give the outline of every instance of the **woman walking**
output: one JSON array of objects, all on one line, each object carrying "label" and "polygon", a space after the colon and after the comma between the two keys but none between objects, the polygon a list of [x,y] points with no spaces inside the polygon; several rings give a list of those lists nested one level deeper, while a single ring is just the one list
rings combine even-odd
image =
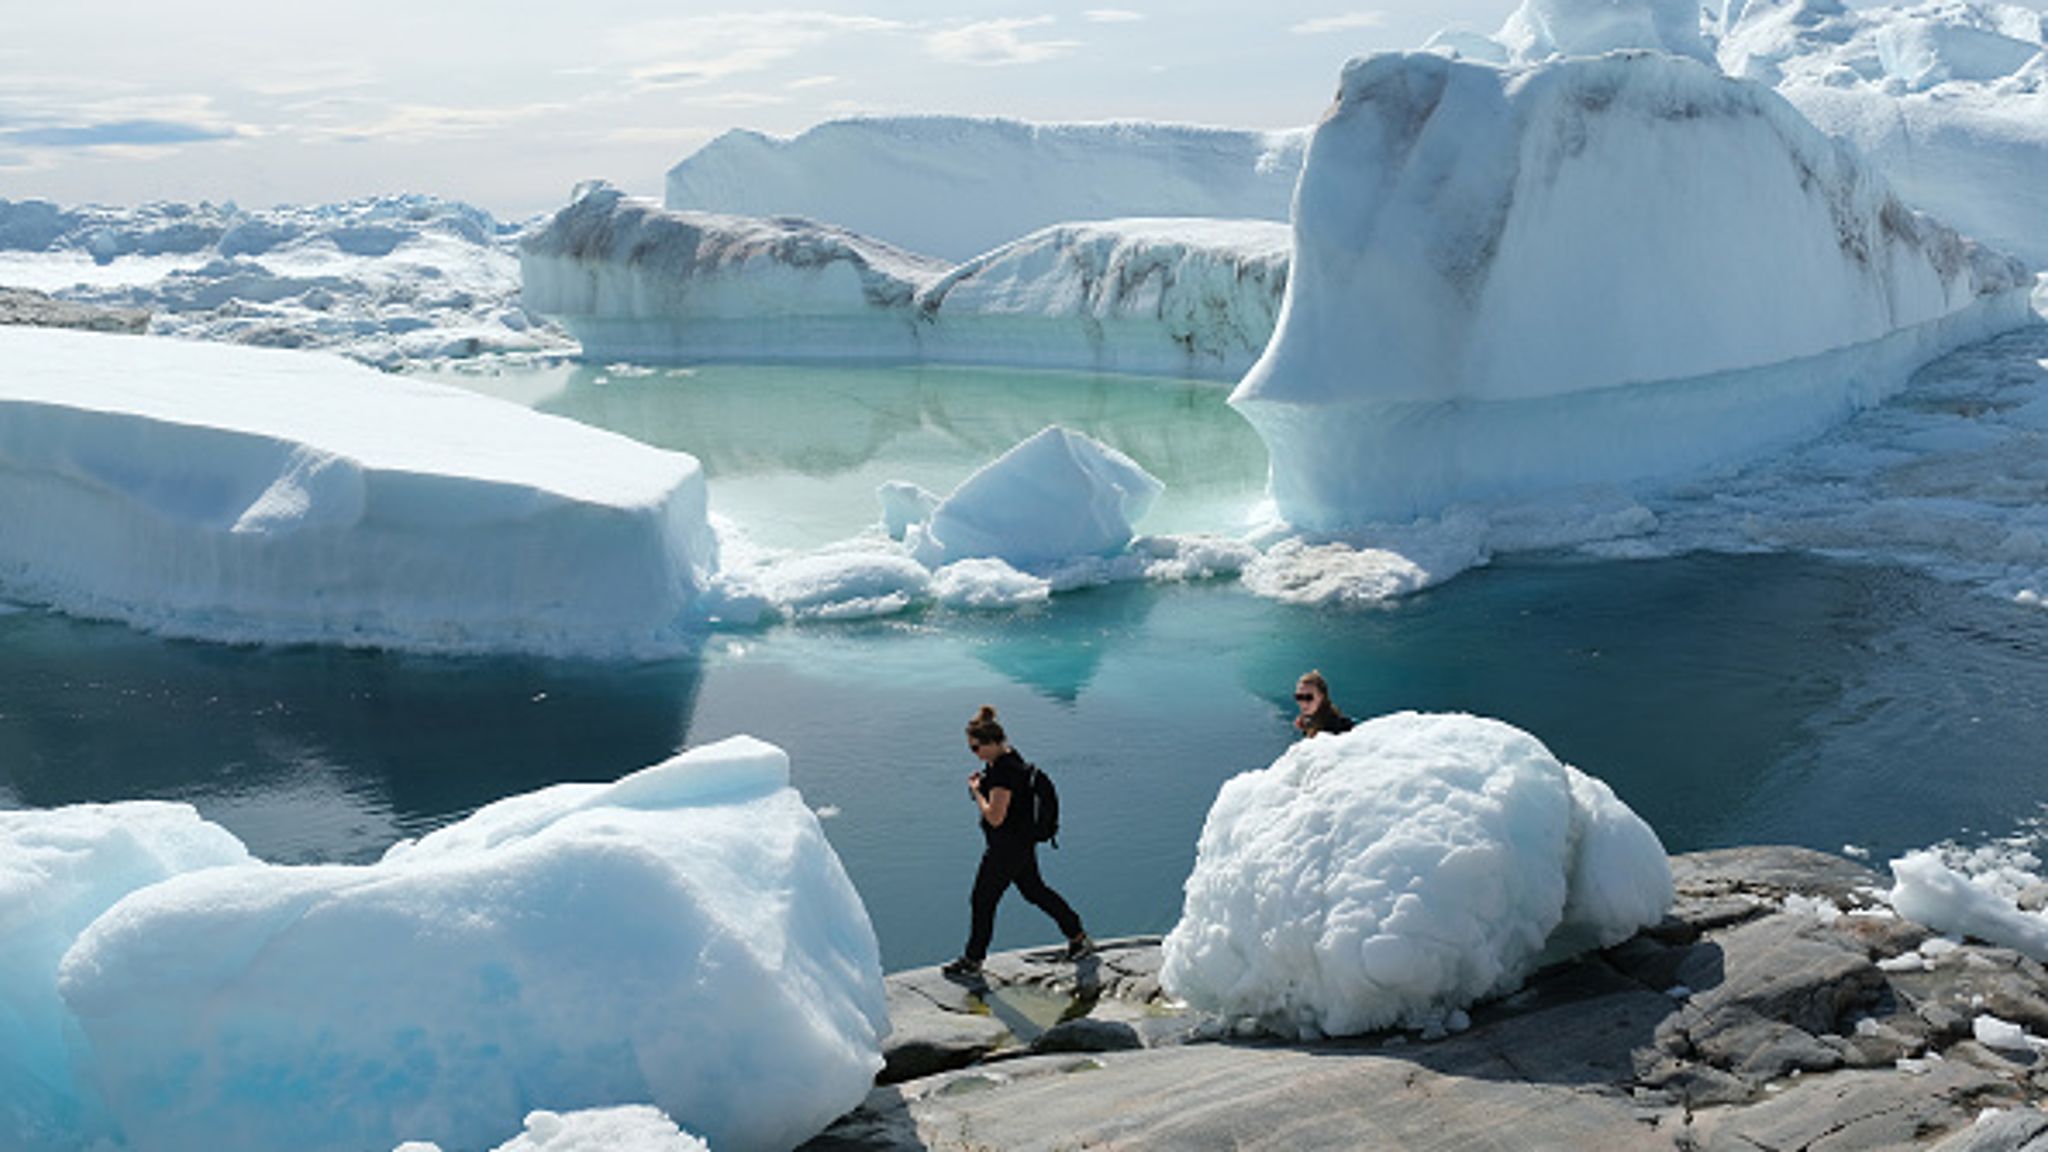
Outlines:
[{"label": "woman walking", "polygon": [[968,747],[986,766],[968,777],[969,792],[978,809],[986,845],[971,892],[971,930],[963,955],[942,967],[944,975],[959,977],[979,977],[992,938],[997,906],[1006,890],[1013,884],[1025,899],[1051,916],[1067,940],[1065,956],[1078,961],[1095,949],[1075,911],[1040,876],[1035,854],[1036,832],[1033,816],[1033,768],[1009,745],[993,707],[984,705],[966,727]]}]

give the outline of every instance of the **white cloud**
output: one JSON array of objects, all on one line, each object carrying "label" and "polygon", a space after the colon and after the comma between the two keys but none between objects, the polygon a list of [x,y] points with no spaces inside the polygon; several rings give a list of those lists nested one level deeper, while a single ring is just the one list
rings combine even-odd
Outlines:
[{"label": "white cloud", "polygon": [[793,90],[807,90],[837,84],[840,80],[839,76],[827,74],[804,77],[789,81],[784,87]]},{"label": "white cloud", "polygon": [[562,111],[568,106],[551,103],[482,107],[454,107],[424,104],[399,104],[386,107],[378,116],[311,128],[306,135],[312,138],[336,139],[345,141],[414,144],[443,140],[487,136],[512,125]]},{"label": "white cloud", "polygon": [[1141,21],[1146,18],[1143,13],[1124,9],[1091,9],[1083,12],[1083,19],[1093,23],[1119,23]]},{"label": "white cloud", "polygon": [[652,88],[699,86],[768,68],[841,35],[900,32],[906,25],[881,18],[810,11],[724,12],[641,23],[613,31],[606,39],[615,59],[640,62],[627,70],[639,87]]},{"label": "white cloud", "polygon": [[1019,34],[1024,30],[1054,23],[1054,16],[1042,16],[1028,19],[1006,18],[984,21],[930,33],[925,38],[925,48],[932,56],[950,63],[990,66],[1036,63],[1064,55],[1081,46],[1081,42],[1068,40],[1029,40]]},{"label": "white cloud", "polygon": [[1346,13],[1303,21],[1290,26],[1289,31],[1296,34],[1309,35],[1374,28],[1382,26],[1386,20],[1386,13],[1375,10],[1365,10]]}]

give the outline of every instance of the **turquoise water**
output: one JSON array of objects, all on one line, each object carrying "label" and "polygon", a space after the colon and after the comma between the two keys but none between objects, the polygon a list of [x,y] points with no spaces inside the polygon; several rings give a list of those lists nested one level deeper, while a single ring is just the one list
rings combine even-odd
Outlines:
[{"label": "turquoise water", "polygon": [[[745,731],[780,744],[871,911],[890,968],[944,959],[959,949],[979,839],[962,783],[972,766],[960,730],[977,705],[995,703],[1020,751],[1056,775],[1066,803],[1062,847],[1045,854],[1046,872],[1100,934],[1161,931],[1173,923],[1203,817],[1224,778],[1266,764],[1288,744],[1292,679],[1311,665],[1330,675],[1339,704],[1361,717],[1403,708],[1472,710],[1526,727],[1565,759],[1607,780],[1677,851],[1755,841],[1869,849],[1875,859],[1945,838],[2005,834],[2048,801],[2048,616],[1910,573],[1800,556],[1696,556],[1636,563],[1535,556],[1498,564],[1381,609],[1316,611],[1257,599],[1232,584],[1110,586],[1067,594],[1035,609],[976,614],[942,612],[717,634],[692,658],[642,664],[429,658],[308,648],[258,649],[175,642],[32,611],[0,616],[0,806],[148,797],[189,800],[273,861],[361,861],[492,799],[560,780],[611,779],[690,745]],[[1120,444],[1184,489],[1169,510],[1184,528],[1225,525],[1256,500],[1264,456],[1210,387],[1005,373],[967,374],[955,390],[931,375],[755,369],[595,380],[589,369],[565,376],[501,378],[490,386],[571,416],[705,453],[717,505],[768,510],[756,531],[795,544],[857,530],[875,516],[869,479],[918,478],[940,489],[1047,420],[1046,412]],[[1034,909],[1012,899],[1000,915],[998,947],[1044,942],[1053,929]],[[781,398],[761,413],[745,397],[795,389],[802,374],[820,375],[832,400]],[[778,515],[774,493],[817,492],[820,503]],[[889,411],[857,439],[849,410]]]}]

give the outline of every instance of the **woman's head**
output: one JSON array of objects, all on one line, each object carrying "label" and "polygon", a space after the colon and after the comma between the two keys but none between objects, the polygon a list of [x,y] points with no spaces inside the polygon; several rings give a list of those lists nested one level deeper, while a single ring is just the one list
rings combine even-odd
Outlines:
[{"label": "woman's head", "polygon": [[1298,679],[1294,694],[1299,710],[1304,714],[1316,712],[1326,707],[1330,707],[1328,684],[1319,670],[1311,670]]},{"label": "woman's head", "polygon": [[983,758],[988,759],[1006,744],[1006,734],[996,717],[996,710],[991,706],[984,704],[966,726],[966,733],[970,748],[979,755],[988,752]]}]

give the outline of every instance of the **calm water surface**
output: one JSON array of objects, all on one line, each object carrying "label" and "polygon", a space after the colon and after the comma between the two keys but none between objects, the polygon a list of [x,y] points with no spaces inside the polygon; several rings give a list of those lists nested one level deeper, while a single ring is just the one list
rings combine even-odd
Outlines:
[{"label": "calm water surface", "polygon": [[[1916,575],[1797,556],[1702,556],[1634,563],[1534,557],[1496,565],[1386,608],[1328,612],[1263,602],[1228,584],[1108,587],[1069,594],[1036,609],[978,615],[933,611],[884,620],[718,634],[691,658],[638,664],[435,658],[304,648],[236,648],[165,640],[34,611],[0,615],[0,805],[37,806],[143,797],[187,800],[276,862],[361,861],[498,797],[561,780],[608,780],[691,745],[745,731],[780,744],[868,905],[890,968],[940,960],[959,949],[979,839],[961,781],[972,766],[960,729],[979,703],[995,703],[1023,753],[1057,775],[1065,803],[1063,846],[1045,854],[1047,872],[1100,934],[1164,930],[1173,923],[1203,817],[1223,779],[1270,762],[1288,743],[1293,677],[1318,665],[1357,716],[1407,708],[1468,710],[1512,721],[1614,787],[1677,850],[1771,840],[1884,855],[1944,838],[2005,834],[2048,802],[2048,617]],[[541,407],[705,456],[717,504],[760,537],[795,546],[849,534],[876,517],[872,484],[904,477],[940,489],[1054,418],[1116,442],[1180,489],[1162,511],[1172,530],[1226,527],[1242,516],[1263,480],[1263,452],[1211,387],[1025,374],[758,369],[626,376],[584,370],[490,382]],[[1002,913],[998,947],[1045,941],[1052,927],[1014,899]],[[808,408],[791,396],[806,372],[828,385]]]}]

